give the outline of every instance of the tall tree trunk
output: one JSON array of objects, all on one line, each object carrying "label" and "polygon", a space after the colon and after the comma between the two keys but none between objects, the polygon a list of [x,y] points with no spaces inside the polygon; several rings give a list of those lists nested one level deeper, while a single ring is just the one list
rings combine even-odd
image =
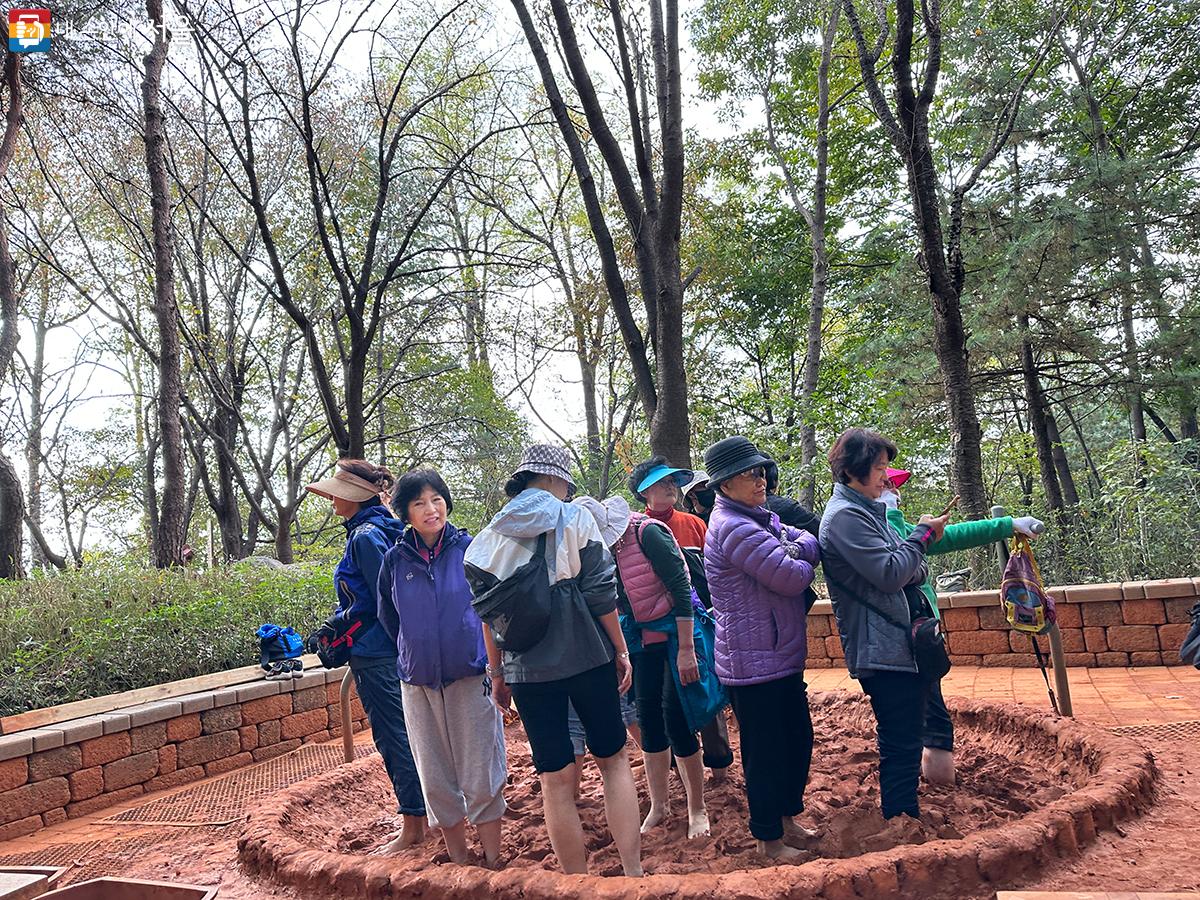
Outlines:
[{"label": "tall tree trunk", "polygon": [[1052,445],[1047,422],[1047,410],[1044,395],[1036,368],[1030,336],[1028,315],[1022,313],[1017,316],[1021,337],[1021,353],[1022,371],[1030,428],[1034,442],[1042,485],[1048,507],[1054,511],[1061,511],[1064,506],[1063,494],[1054,463]]},{"label": "tall tree trunk", "polygon": [[813,509],[815,502],[817,451],[815,426],[811,421],[810,409],[819,381],[823,320],[829,276],[829,264],[826,237],[829,130],[829,74],[840,14],[840,0],[831,0],[829,15],[823,35],[821,56],[818,68],[818,106],[816,164],[812,212],[808,222],[813,260],[810,307],[806,332],[806,353],[802,375],[800,399],[804,417],[801,433],[801,463],[804,479],[799,496],[800,501],[807,509]]},{"label": "tall tree trunk", "polygon": [[294,561],[292,534],[292,529],[295,518],[295,507],[286,508],[278,508],[277,527],[274,535],[275,557],[280,563],[289,564]]},{"label": "tall tree trunk", "polygon": [[345,447],[339,446],[339,454],[342,458],[365,459],[366,433],[367,424],[364,406],[365,372],[367,361],[365,355],[367,351],[362,336],[352,337],[351,342],[352,351],[343,370],[344,380],[345,420],[348,442]]},{"label": "tall tree trunk", "polygon": [[231,562],[242,558],[248,553],[244,543],[243,522],[239,500],[240,495],[235,479],[234,462],[231,458],[233,448],[237,446],[238,436],[238,424],[233,412],[221,409],[216,413],[214,426],[221,438],[216,444],[217,482],[216,487],[217,501],[214,510],[217,516],[225,562]]},{"label": "tall tree trunk", "polygon": [[[23,557],[24,520],[24,500],[20,480],[12,463],[0,444],[0,579],[19,579],[25,576]],[[6,219],[0,214],[0,329],[0,381],[9,373],[18,342],[18,315],[19,307],[13,265],[9,249]],[[4,71],[4,84],[8,92],[5,129],[0,145],[0,182],[7,177],[23,118],[23,94],[20,76],[20,55],[8,50],[5,58]]]},{"label": "tall tree trunk", "polygon": [[[45,374],[45,348],[48,329],[47,320],[49,313],[49,290],[48,267],[43,267],[38,274],[38,301],[37,314],[33,324],[33,358],[30,371],[29,428],[26,440],[25,455],[27,474],[27,507],[26,514],[33,527],[40,531],[42,524],[42,479],[41,475]],[[48,555],[43,552],[40,542],[35,540],[32,547],[32,559],[34,566],[44,566],[50,561]]]},{"label": "tall tree trunk", "polygon": [[[943,231],[937,171],[929,131],[929,115],[940,71],[942,41],[939,4],[923,4],[927,49],[924,71],[918,91],[913,81],[912,60],[915,9],[913,0],[896,0],[895,32],[891,63],[896,102],[894,115],[875,74],[884,43],[880,41],[874,50],[868,45],[853,0],[842,0],[854,36],[861,71],[871,105],[904,165],[933,310],[934,350],[941,372],[951,434],[951,477],[965,513],[972,519],[988,515],[988,500],[983,481],[980,426],[971,381],[966,331],[960,302],[965,270],[960,250],[963,200],[974,181],[998,154],[1012,129],[998,135],[967,181],[955,189],[948,233]],[[886,17],[886,10],[879,4],[877,14]]]},{"label": "tall tree trunk", "polygon": [[170,37],[164,25],[162,0],[147,0],[146,8],[154,33],[154,46],[144,58],[145,74],[141,85],[144,108],[145,156],[151,196],[153,245],[155,264],[154,311],[159,334],[157,414],[162,461],[163,486],[154,543],[154,563],[159,569],[183,564],[186,492],[182,430],[180,416],[182,407],[181,360],[174,278],[174,244],[171,219],[171,203],[166,162],[166,133],[160,95],[161,77]]},{"label": "tall tree trunk", "polygon": [[1051,449],[1055,470],[1062,488],[1063,501],[1069,506],[1078,505],[1080,499],[1054,414],[1047,403],[1046,410],[1046,422],[1048,435],[1051,443]]}]

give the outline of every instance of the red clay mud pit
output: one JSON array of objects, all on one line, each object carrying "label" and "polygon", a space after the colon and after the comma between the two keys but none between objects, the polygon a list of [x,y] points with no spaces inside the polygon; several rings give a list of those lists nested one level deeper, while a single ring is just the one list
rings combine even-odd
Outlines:
[{"label": "red clay mud pit", "polygon": [[[593,765],[586,766],[580,805],[593,876],[565,876],[558,872],[540,812],[539,788],[520,725],[508,728],[510,782],[505,829],[506,858],[500,870],[450,864],[435,841],[391,859],[372,854],[399,826],[380,758],[375,756],[299,784],[268,801],[252,814],[239,843],[239,856],[247,869],[309,893],[447,900],[489,897],[559,900],[570,898],[765,898],[787,896],[828,898],[955,897],[989,894],[997,886],[1011,886],[1078,853],[1100,831],[1141,812],[1152,800],[1157,775],[1151,755],[1132,741],[1099,729],[1053,718],[1022,707],[951,700],[957,731],[959,784],[953,789],[922,784],[922,821],[885,822],[879,815],[877,764],[872,717],[865,697],[840,692],[813,696],[816,749],[802,822],[825,833],[808,862],[778,867],[756,854],[749,834],[739,765],[723,785],[710,785],[706,794],[713,835],[688,842],[682,785],[672,777],[672,820],[642,839],[646,879],[617,878],[622,870],[604,822],[600,779]],[[637,770],[644,813],[645,790]]]}]

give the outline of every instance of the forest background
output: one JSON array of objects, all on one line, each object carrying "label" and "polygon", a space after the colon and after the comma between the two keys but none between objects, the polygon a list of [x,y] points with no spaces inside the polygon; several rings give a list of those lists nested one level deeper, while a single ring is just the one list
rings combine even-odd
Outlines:
[{"label": "forest background", "polygon": [[[832,488],[823,454],[843,427],[865,425],[893,437],[914,477],[903,493],[911,519],[960,493],[964,518],[985,515],[993,503],[1047,520],[1037,553],[1046,579],[1060,584],[1197,574],[1200,555],[1199,300],[1200,3],[853,0],[465,0],[457,2],[153,0],[56,8],[51,53],[5,54],[0,261],[0,657],[5,675],[0,708],[18,709],[249,662],[253,627],[271,618],[308,628],[332,606],[328,572],[345,539],[339,522],[302,485],[329,472],[339,456],[365,456],[397,471],[434,464],[454,489],[456,522],[476,531],[501,504],[500,485],[530,439],[569,445],[584,493],[623,493],[627,469],[653,451],[695,466],[712,440],[743,432],[780,461],[783,491],[819,509]],[[939,560],[944,569],[971,564],[975,585],[995,584],[997,572],[981,557]]]}]

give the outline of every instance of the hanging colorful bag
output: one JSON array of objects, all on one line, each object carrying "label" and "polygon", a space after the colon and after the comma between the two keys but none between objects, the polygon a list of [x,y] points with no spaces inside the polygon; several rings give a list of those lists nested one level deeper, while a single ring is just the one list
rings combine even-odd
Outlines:
[{"label": "hanging colorful bag", "polygon": [[1008,621],[1014,630],[1033,635],[1044,634],[1056,621],[1055,601],[1046,591],[1028,538],[1021,535],[1013,535],[1009,559],[1004,571],[1001,587],[1001,601]]}]

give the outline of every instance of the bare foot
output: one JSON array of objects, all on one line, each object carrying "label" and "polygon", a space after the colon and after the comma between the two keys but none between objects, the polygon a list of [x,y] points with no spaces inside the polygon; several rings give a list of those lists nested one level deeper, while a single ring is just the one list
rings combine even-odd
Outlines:
[{"label": "bare foot", "polygon": [[805,858],[805,854],[795,848],[788,846],[781,840],[764,841],[758,840],[757,845],[758,852],[767,857],[782,863],[797,863]]},{"label": "bare foot", "polygon": [[785,817],[783,821],[784,834],[782,839],[783,843],[791,847],[802,850],[808,850],[822,836],[818,830],[803,827],[793,819]]},{"label": "bare foot", "polygon": [[696,813],[689,813],[688,834],[689,839],[710,835],[710,824],[706,810],[703,809]]},{"label": "bare foot", "polygon": [[651,829],[663,823],[670,814],[670,809],[669,804],[665,804],[657,805],[652,802],[649,810],[641,826],[641,833],[645,834]]},{"label": "bare foot", "polygon": [[381,855],[389,855],[410,849],[424,842],[426,834],[424,821],[423,817],[405,816],[403,825],[399,834],[375,852]]}]

